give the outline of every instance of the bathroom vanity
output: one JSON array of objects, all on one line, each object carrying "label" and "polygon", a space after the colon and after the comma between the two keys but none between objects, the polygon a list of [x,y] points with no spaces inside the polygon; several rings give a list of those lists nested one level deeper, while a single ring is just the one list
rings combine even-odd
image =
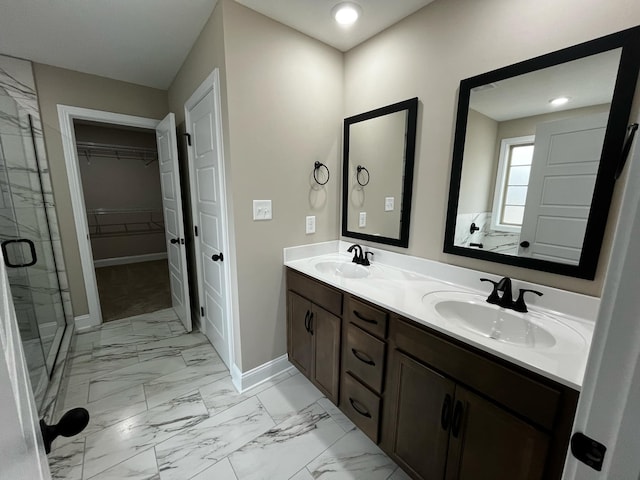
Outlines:
[{"label": "bathroom vanity", "polygon": [[[290,361],[341,409],[365,433],[415,479],[556,479],[561,477],[592,332],[591,318],[597,313],[597,299],[538,286],[546,296],[531,302],[530,313],[520,314],[485,304],[486,295],[469,288],[480,289],[480,273],[372,248],[378,261],[367,268],[350,262],[352,257],[329,252],[345,251],[346,242],[328,242],[319,246],[301,247],[285,250],[288,350]],[[490,333],[482,331],[485,315],[494,315],[504,324]],[[479,322],[455,317],[456,308],[470,308]],[[562,305],[573,305],[574,310],[561,310]]]}]

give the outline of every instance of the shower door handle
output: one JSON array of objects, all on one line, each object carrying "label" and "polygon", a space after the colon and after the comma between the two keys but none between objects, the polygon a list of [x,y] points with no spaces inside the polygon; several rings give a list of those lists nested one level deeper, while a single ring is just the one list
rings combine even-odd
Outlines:
[{"label": "shower door handle", "polygon": [[[13,240],[8,240],[4,241],[0,244],[2,251],[3,258],[7,267],[13,268],[17,268],[33,266],[37,263],[37,256],[34,243],[28,239],[17,239]],[[21,264],[14,264],[10,262],[9,257],[7,250],[7,245],[16,243],[26,243],[29,247],[32,258],[30,262]]]}]

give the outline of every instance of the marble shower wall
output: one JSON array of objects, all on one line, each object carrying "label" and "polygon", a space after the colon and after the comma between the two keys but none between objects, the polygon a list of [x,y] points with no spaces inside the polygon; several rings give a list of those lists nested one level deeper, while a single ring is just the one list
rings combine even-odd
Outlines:
[{"label": "marble shower wall", "polygon": [[[516,233],[497,231],[491,229],[491,212],[479,212],[481,213],[457,214],[454,241],[454,245],[459,246],[473,248],[481,248],[476,246],[471,246],[471,243],[478,244],[482,244],[482,249],[488,251],[510,255],[517,255],[520,234]],[[469,230],[473,222],[480,229],[473,233]]]},{"label": "marble shower wall", "polygon": [[[30,351],[29,366],[34,365],[34,371],[30,372],[37,404],[41,405],[56,354],[66,325],[72,325],[73,317],[47,160],[31,63],[26,61],[0,55],[0,237],[2,241],[23,238],[33,241],[38,260],[35,265],[27,268],[7,269],[23,341],[41,340],[40,355],[32,343],[25,351]],[[19,262],[24,258],[29,259],[28,250],[12,243],[8,248],[12,261]],[[46,364],[50,371],[35,373]]]}]

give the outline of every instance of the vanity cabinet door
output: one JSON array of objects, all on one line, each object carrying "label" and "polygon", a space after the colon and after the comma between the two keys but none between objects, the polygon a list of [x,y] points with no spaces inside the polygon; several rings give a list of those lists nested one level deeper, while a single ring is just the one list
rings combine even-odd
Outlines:
[{"label": "vanity cabinet door", "polygon": [[313,338],[313,379],[320,390],[334,403],[338,404],[339,380],[339,368],[341,329],[341,319],[325,310],[313,304],[312,309],[312,315],[310,321],[310,332]]},{"label": "vanity cabinet door", "polygon": [[546,434],[487,400],[480,397],[459,386],[456,387],[454,412],[452,419],[446,475],[445,480],[476,480],[480,478],[496,480],[543,480],[550,439]]},{"label": "vanity cabinet door", "polygon": [[[455,383],[431,369],[396,350],[393,354],[391,362],[392,375],[395,381],[391,388],[389,400],[392,429],[391,449],[396,461],[415,478],[428,480],[444,478],[449,440],[449,433],[454,405]],[[476,476],[476,480],[480,478],[492,478]]]},{"label": "vanity cabinet door", "polygon": [[287,295],[288,301],[288,345],[289,359],[306,377],[311,378],[312,346],[312,337],[309,330],[310,317],[312,313],[312,306],[311,302],[293,292],[289,291]]}]

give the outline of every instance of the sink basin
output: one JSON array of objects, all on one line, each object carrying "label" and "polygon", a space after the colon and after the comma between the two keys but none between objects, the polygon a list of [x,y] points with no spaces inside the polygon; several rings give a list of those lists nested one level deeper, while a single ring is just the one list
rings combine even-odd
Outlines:
[{"label": "sink basin", "polygon": [[484,297],[478,295],[462,292],[435,292],[423,296],[423,303],[449,327],[509,345],[525,348],[551,348],[558,345],[564,349],[572,347],[583,347],[586,343],[583,337],[576,331],[552,317],[538,312],[521,313],[506,309],[487,303]]},{"label": "sink basin", "polygon": [[350,262],[342,261],[323,261],[316,264],[315,265],[316,270],[323,274],[334,275],[345,278],[359,279],[368,277],[371,273],[370,268]]}]

